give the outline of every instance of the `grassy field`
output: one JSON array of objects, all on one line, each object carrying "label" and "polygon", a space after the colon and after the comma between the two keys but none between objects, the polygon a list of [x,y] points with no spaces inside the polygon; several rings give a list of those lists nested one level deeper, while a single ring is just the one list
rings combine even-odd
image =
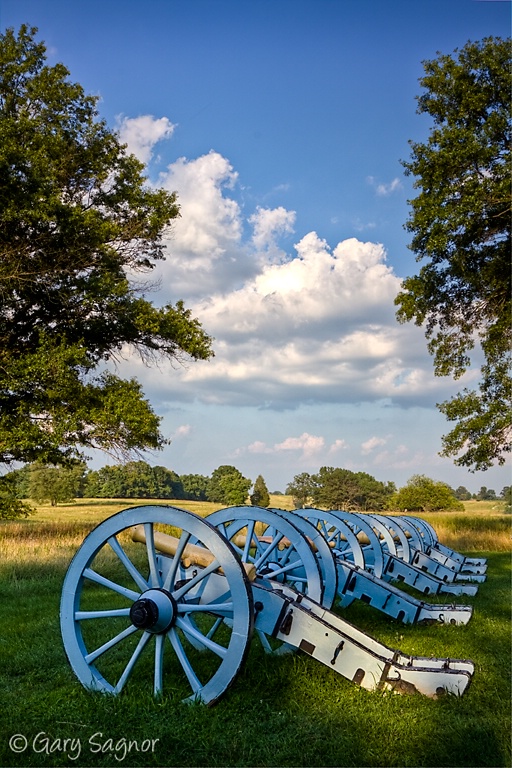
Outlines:
[{"label": "grassy field", "polygon": [[[124,500],[82,500],[68,507],[40,508],[34,517],[15,523],[0,523],[0,766],[147,766],[433,766],[510,766],[510,602],[511,598],[510,517],[497,510],[470,507],[467,512],[424,516],[434,525],[444,543],[465,542],[467,546],[455,548],[488,556],[488,578],[475,597],[457,599],[474,605],[474,615],[467,626],[404,626],[360,603],[351,605],[342,615],[389,646],[417,655],[473,659],[476,669],[474,680],[463,698],[446,697],[435,701],[417,695],[405,697],[364,691],[302,653],[278,657],[266,656],[255,639],[243,671],[225,697],[215,707],[185,706],[166,693],[160,700],[130,686],[117,698],[88,693],[77,682],[65,658],[59,631],[59,604],[62,581],[73,554],[91,527],[110,514],[137,503]],[[175,502],[204,515],[217,506]],[[281,508],[289,501],[280,495],[271,501]]]}]

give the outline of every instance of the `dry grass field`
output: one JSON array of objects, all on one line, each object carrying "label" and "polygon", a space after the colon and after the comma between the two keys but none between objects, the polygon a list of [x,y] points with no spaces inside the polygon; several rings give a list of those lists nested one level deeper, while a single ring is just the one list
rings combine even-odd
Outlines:
[{"label": "dry grass field", "polygon": [[[512,547],[512,515],[504,513],[504,502],[472,501],[464,502],[465,512],[446,512],[422,513],[417,515],[432,524],[441,542],[447,546],[460,551],[510,551]],[[45,524],[56,533],[64,526],[78,526],[85,532],[107,517],[129,507],[159,504],[175,506],[192,511],[202,516],[206,516],[225,505],[202,501],[143,499],[77,499],[74,503],[55,506],[43,505],[36,506],[36,513],[28,518],[17,523],[10,523],[9,526],[19,526],[20,533],[28,526]],[[285,495],[271,495],[269,506],[289,510],[294,508],[292,497]]]}]

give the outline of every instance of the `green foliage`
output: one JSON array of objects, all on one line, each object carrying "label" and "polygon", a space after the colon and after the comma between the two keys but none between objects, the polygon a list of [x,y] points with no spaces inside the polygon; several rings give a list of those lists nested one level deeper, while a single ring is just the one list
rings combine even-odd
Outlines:
[{"label": "green foliage", "polygon": [[29,495],[32,500],[40,504],[48,502],[53,506],[72,501],[81,494],[85,468],[85,464],[81,462],[71,466],[61,467],[47,465],[37,462],[29,466]]},{"label": "green foliage", "polygon": [[301,508],[309,506],[313,499],[314,487],[314,483],[312,477],[309,473],[304,472],[295,476],[293,480],[286,488],[286,494],[291,495],[296,508]]},{"label": "green foliage", "polygon": [[202,501],[206,501],[209,497],[208,493],[210,481],[208,477],[198,474],[186,474],[180,476],[180,480],[184,493],[184,498],[192,500]]},{"label": "green foliage", "polygon": [[500,496],[501,499],[506,501],[509,505],[512,503],[512,486],[505,486],[502,490]]},{"label": "green foliage", "polygon": [[99,448],[126,458],[144,449],[161,447],[165,442],[159,430],[159,421],[136,380],[125,381],[109,373],[97,373],[97,366],[115,358],[123,347],[133,348],[148,362],[156,357],[206,359],[211,355],[210,339],[182,303],[156,308],[143,296],[149,287],[128,276],[151,270],[163,254],[162,236],[179,213],[175,195],[148,187],[141,163],[120,144],[118,136],[97,116],[97,97],[86,95],[80,85],[70,81],[64,65],[47,66],[45,45],[35,40],[36,30],[22,25],[17,36],[11,28],[0,36],[0,461],[8,464],[15,461],[60,464],[80,456],[82,448]]},{"label": "green foliage", "polygon": [[161,466],[153,467],[142,461],[135,461],[120,465],[108,466],[88,472],[83,495],[93,498],[141,498],[174,499],[183,498],[183,488],[179,477],[176,473]]},{"label": "green foliage", "polygon": [[262,475],[258,475],[258,476],[254,484],[253,492],[250,497],[251,503],[253,506],[268,507],[270,503],[270,498],[267,486]]},{"label": "green foliage", "polygon": [[459,510],[464,511],[464,504],[458,500],[449,486],[442,482],[434,480],[423,475],[415,475],[410,478],[405,486],[391,496],[388,503],[390,509],[402,511],[411,511],[431,512],[439,510]]},{"label": "green foliage", "polygon": [[418,112],[430,115],[434,122],[427,143],[411,142],[412,158],[404,164],[407,173],[416,177],[415,186],[420,192],[411,202],[412,211],[405,228],[414,235],[410,247],[424,263],[418,275],[406,278],[396,299],[398,320],[402,322],[414,320],[417,325],[425,325],[429,351],[433,355],[436,375],[460,377],[470,365],[470,354],[477,341],[484,357],[478,391],[465,390],[438,407],[455,426],[443,439],[442,455],[458,456],[454,463],[477,470],[486,469],[495,462],[504,463],[506,453],[511,450],[512,384],[510,372],[511,316],[510,217],[511,128],[511,40],[487,38],[480,42],[470,42],[453,56],[441,55],[435,60],[424,62],[425,75],[420,82],[425,91],[418,99]]},{"label": "green foliage", "polygon": [[242,505],[246,503],[249,491],[252,481],[244,477],[234,466],[227,465],[223,465],[213,471],[210,481],[208,492],[208,500],[214,502],[226,504],[228,506],[232,506]]},{"label": "green foliage", "polygon": [[467,501],[472,498],[472,494],[467,488],[463,486],[459,486],[454,493],[455,497],[460,501]]},{"label": "green foliage", "polygon": [[394,483],[384,483],[365,472],[354,472],[346,469],[327,467],[321,467],[318,473],[314,475],[305,473],[295,476],[294,481],[288,485],[286,492],[292,495],[297,506],[306,506],[310,504],[329,509],[360,510],[380,510],[386,508],[389,496],[395,491]]},{"label": "green foliage", "polygon": [[496,493],[494,489],[489,489],[485,486],[482,486],[479,491],[476,495],[475,498],[480,501],[493,501],[497,499]]},{"label": "green foliage", "polygon": [[27,517],[35,512],[35,509],[21,499],[18,491],[16,475],[12,472],[0,477],[0,520],[14,520],[23,517]]},{"label": "green foliage", "polygon": [[512,512],[512,486],[505,486],[502,491],[501,497],[505,502],[505,511],[508,513]]}]

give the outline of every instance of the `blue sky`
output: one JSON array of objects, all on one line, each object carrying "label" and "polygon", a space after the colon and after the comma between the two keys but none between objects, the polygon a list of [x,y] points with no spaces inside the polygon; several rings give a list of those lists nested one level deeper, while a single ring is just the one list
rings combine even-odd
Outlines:
[{"label": "blue sky", "polygon": [[[235,0],[88,0],[1,0],[0,27],[35,25],[47,45],[50,64],[61,60],[87,92],[100,96],[99,112],[147,165],[150,182],[178,192],[182,212],[168,245],[166,262],[158,268],[155,303],[184,299],[215,338],[213,362],[148,369],[127,354],[118,371],[139,377],[172,442],[162,453],[147,458],[179,472],[209,474],[220,464],[233,464],[253,480],[262,473],[270,489],[284,490],[295,474],[328,465],[369,472],[377,478],[402,484],[416,472],[476,491],[483,485],[499,490],[511,481],[509,467],[472,474],[437,455],[448,426],[434,404],[456,394],[461,384],[435,377],[421,329],[396,324],[393,301],[402,279],[417,269],[404,226],[413,189],[399,162],[409,157],[409,140],[420,141],[428,135],[429,121],[415,112],[423,61],[489,35],[510,35],[510,2],[487,0]],[[95,457],[94,466],[107,463],[104,457]]]}]

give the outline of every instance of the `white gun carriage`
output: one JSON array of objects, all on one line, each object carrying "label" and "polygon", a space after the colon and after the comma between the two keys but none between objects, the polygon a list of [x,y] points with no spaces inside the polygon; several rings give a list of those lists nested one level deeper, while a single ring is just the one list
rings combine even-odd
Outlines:
[{"label": "white gun carriage", "polygon": [[471,581],[485,579],[485,561],[469,559],[440,545],[432,528],[418,518],[374,516],[306,509],[293,512],[255,507],[230,507],[205,517],[171,506],[150,505],[127,509],[100,523],[86,538],[69,566],[63,587],[61,603],[61,629],[66,654],[79,681],[89,689],[118,694],[131,678],[137,678],[158,695],[166,689],[181,690],[183,700],[213,704],[226,692],[244,666],[253,634],[257,634],[266,652],[280,654],[299,649],[367,690],[390,690],[401,693],[417,691],[433,698],[447,693],[462,695],[469,684],[475,668],[470,660],[412,656],[390,648],[366,634],[331,610],[336,599],[344,606],[359,598],[400,621],[465,624],[471,616],[471,606],[431,605],[401,590],[389,580],[394,574],[424,594],[473,594],[477,588]]}]

